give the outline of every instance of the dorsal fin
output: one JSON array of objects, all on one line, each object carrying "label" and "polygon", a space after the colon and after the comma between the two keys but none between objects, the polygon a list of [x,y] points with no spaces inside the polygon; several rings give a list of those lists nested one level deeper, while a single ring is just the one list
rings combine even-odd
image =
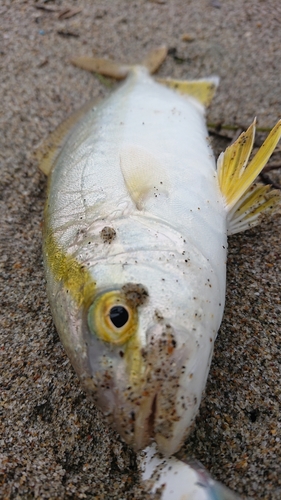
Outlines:
[{"label": "dorsal fin", "polygon": [[226,149],[226,151],[219,156],[217,164],[218,179],[221,191],[224,197],[228,218],[229,225],[228,232],[230,234],[244,230],[259,223],[262,215],[271,212],[276,212],[280,204],[280,192],[269,188],[260,184],[254,185],[254,181],[266,164],[274,150],[281,136],[281,119],[274,127],[256,154],[248,164],[249,157],[251,153],[254,141],[256,120],[254,121],[245,133],[244,131],[235,142]]},{"label": "dorsal fin", "polygon": [[96,98],[89,102],[72,114],[64,121],[44,140],[35,153],[37,159],[39,163],[39,168],[45,175],[49,175],[59,154],[61,149],[69,135],[74,125],[98,102]]},{"label": "dorsal fin", "polygon": [[251,186],[228,214],[227,218],[228,224],[228,235],[229,235],[244,231],[259,224],[263,215],[274,213],[278,212],[280,205],[280,190],[272,189],[270,185],[265,185],[258,183]]},{"label": "dorsal fin", "polygon": [[178,92],[183,95],[189,95],[197,100],[206,107],[209,106],[215,94],[217,87],[219,83],[219,79],[216,75],[208,78],[195,80],[186,80],[186,81],[170,79],[156,78],[157,82],[162,84]]},{"label": "dorsal fin", "polygon": [[157,197],[162,194],[168,196],[169,181],[165,172],[165,171],[157,158],[148,151],[141,147],[128,145],[122,149],[120,156],[120,165],[122,173],[129,195],[136,206],[138,210],[143,210],[145,202],[148,197],[153,196]]}]

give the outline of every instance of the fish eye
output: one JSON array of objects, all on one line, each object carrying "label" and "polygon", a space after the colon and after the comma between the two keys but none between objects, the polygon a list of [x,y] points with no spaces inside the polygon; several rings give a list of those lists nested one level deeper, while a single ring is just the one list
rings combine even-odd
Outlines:
[{"label": "fish eye", "polygon": [[116,305],[111,308],[109,313],[110,319],[113,324],[116,328],[121,328],[126,325],[126,324],[129,319],[129,315],[127,310],[124,306]]},{"label": "fish eye", "polygon": [[88,325],[91,333],[106,342],[117,345],[121,345],[127,342],[137,330],[138,318],[136,308],[133,308],[131,304],[129,304],[124,295],[120,290],[111,290],[111,291],[100,294],[89,308],[88,313]]}]

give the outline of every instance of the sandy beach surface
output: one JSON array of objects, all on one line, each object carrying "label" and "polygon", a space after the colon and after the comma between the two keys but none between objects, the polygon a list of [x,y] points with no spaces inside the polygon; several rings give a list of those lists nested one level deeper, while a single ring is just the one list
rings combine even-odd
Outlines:
[{"label": "sandy beach surface", "polygon": [[[98,55],[126,62],[141,61],[150,49],[165,43],[170,53],[158,74],[184,79],[218,74],[221,80],[220,87],[207,116],[216,154],[228,145],[239,129],[246,128],[257,115],[260,128],[271,128],[281,116],[280,72],[281,68],[281,3],[277,0],[150,0],[66,0],[48,1],[0,0],[0,113],[1,217],[0,350],[1,401],[0,412],[0,499],[152,499],[140,481],[135,455],[103,421],[102,415],[86,397],[65,354],[53,324],[47,299],[42,261],[41,236],[46,179],[38,170],[33,152],[39,144],[61,121],[91,98],[107,96],[116,84],[71,66],[69,59],[76,55]],[[281,218],[277,215],[262,226],[229,239],[227,298],[224,318],[217,340],[205,397],[194,430],[178,456],[199,459],[215,478],[239,493],[244,498],[275,500],[281,499],[281,353],[280,250]],[[266,174],[276,185],[281,183],[280,168]],[[281,166],[281,146],[270,162]],[[257,133],[257,145],[265,135]]]}]

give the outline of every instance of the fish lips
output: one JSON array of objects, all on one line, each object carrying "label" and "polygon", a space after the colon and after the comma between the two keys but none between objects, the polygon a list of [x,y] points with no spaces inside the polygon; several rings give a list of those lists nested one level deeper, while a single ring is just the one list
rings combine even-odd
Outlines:
[{"label": "fish lips", "polygon": [[152,441],[156,441],[159,451],[166,455],[171,455],[179,449],[187,435],[198,408],[202,391],[194,388],[194,373],[198,358],[199,345],[194,336],[185,330],[175,329],[167,322],[154,325],[148,329],[146,337],[146,346],[141,348],[141,355],[142,361],[139,373],[132,379],[120,361],[110,375],[107,369],[102,376],[101,371],[96,374],[100,379],[97,384],[96,401],[99,406],[125,441],[136,450],[143,449]]},{"label": "fish lips", "polygon": [[199,346],[193,334],[179,328],[174,328],[168,323],[163,321],[161,324],[155,325],[147,332],[148,347],[143,351],[146,359],[147,372],[145,384],[146,400],[141,406],[135,424],[135,448],[142,449],[146,444],[147,435],[150,441],[153,440],[157,443],[159,451],[166,455],[171,455],[179,449],[187,435],[199,405],[198,398],[192,386],[195,368],[197,363]]}]

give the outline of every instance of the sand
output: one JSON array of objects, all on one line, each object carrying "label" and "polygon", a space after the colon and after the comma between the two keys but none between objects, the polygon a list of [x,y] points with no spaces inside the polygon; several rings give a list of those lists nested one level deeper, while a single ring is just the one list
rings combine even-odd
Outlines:
[{"label": "sand", "polygon": [[[90,98],[106,96],[115,85],[72,66],[68,60],[73,56],[93,53],[128,62],[140,61],[151,48],[164,43],[169,46],[169,56],[159,72],[163,76],[190,78],[216,74],[221,78],[220,88],[208,113],[208,123],[246,128],[257,114],[259,127],[272,127],[281,116],[280,68],[281,6],[279,0],[216,0],[172,1],[116,0],[36,2],[1,0],[0,5],[0,73],[1,251],[0,318],[1,346],[0,497],[4,499],[124,499],[151,498],[140,484],[135,455],[103,421],[102,415],[86,397],[61,345],[53,324],[47,299],[42,262],[41,233],[47,179],[38,171],[33,152],[40,142],[70,113]],[[227,298],[224,318],[216,343],[215,352],[205,395],[194,431],[180,453],[182,457],[192,456],[201,461],[214,477],[246,498],[277,500],[281,498],[280,333],[281,329],[280,300],[280,247],[281,219],[278,215],[260,227],[229,239]],[[216,153],[230,144],[226,138],[214,136]],[[281,164],[280,147],[272,161]],[[281,183],[277,169],[271,176],[276,183]],[[236,133],[222,128],[220,133],[232,137]]]}]

